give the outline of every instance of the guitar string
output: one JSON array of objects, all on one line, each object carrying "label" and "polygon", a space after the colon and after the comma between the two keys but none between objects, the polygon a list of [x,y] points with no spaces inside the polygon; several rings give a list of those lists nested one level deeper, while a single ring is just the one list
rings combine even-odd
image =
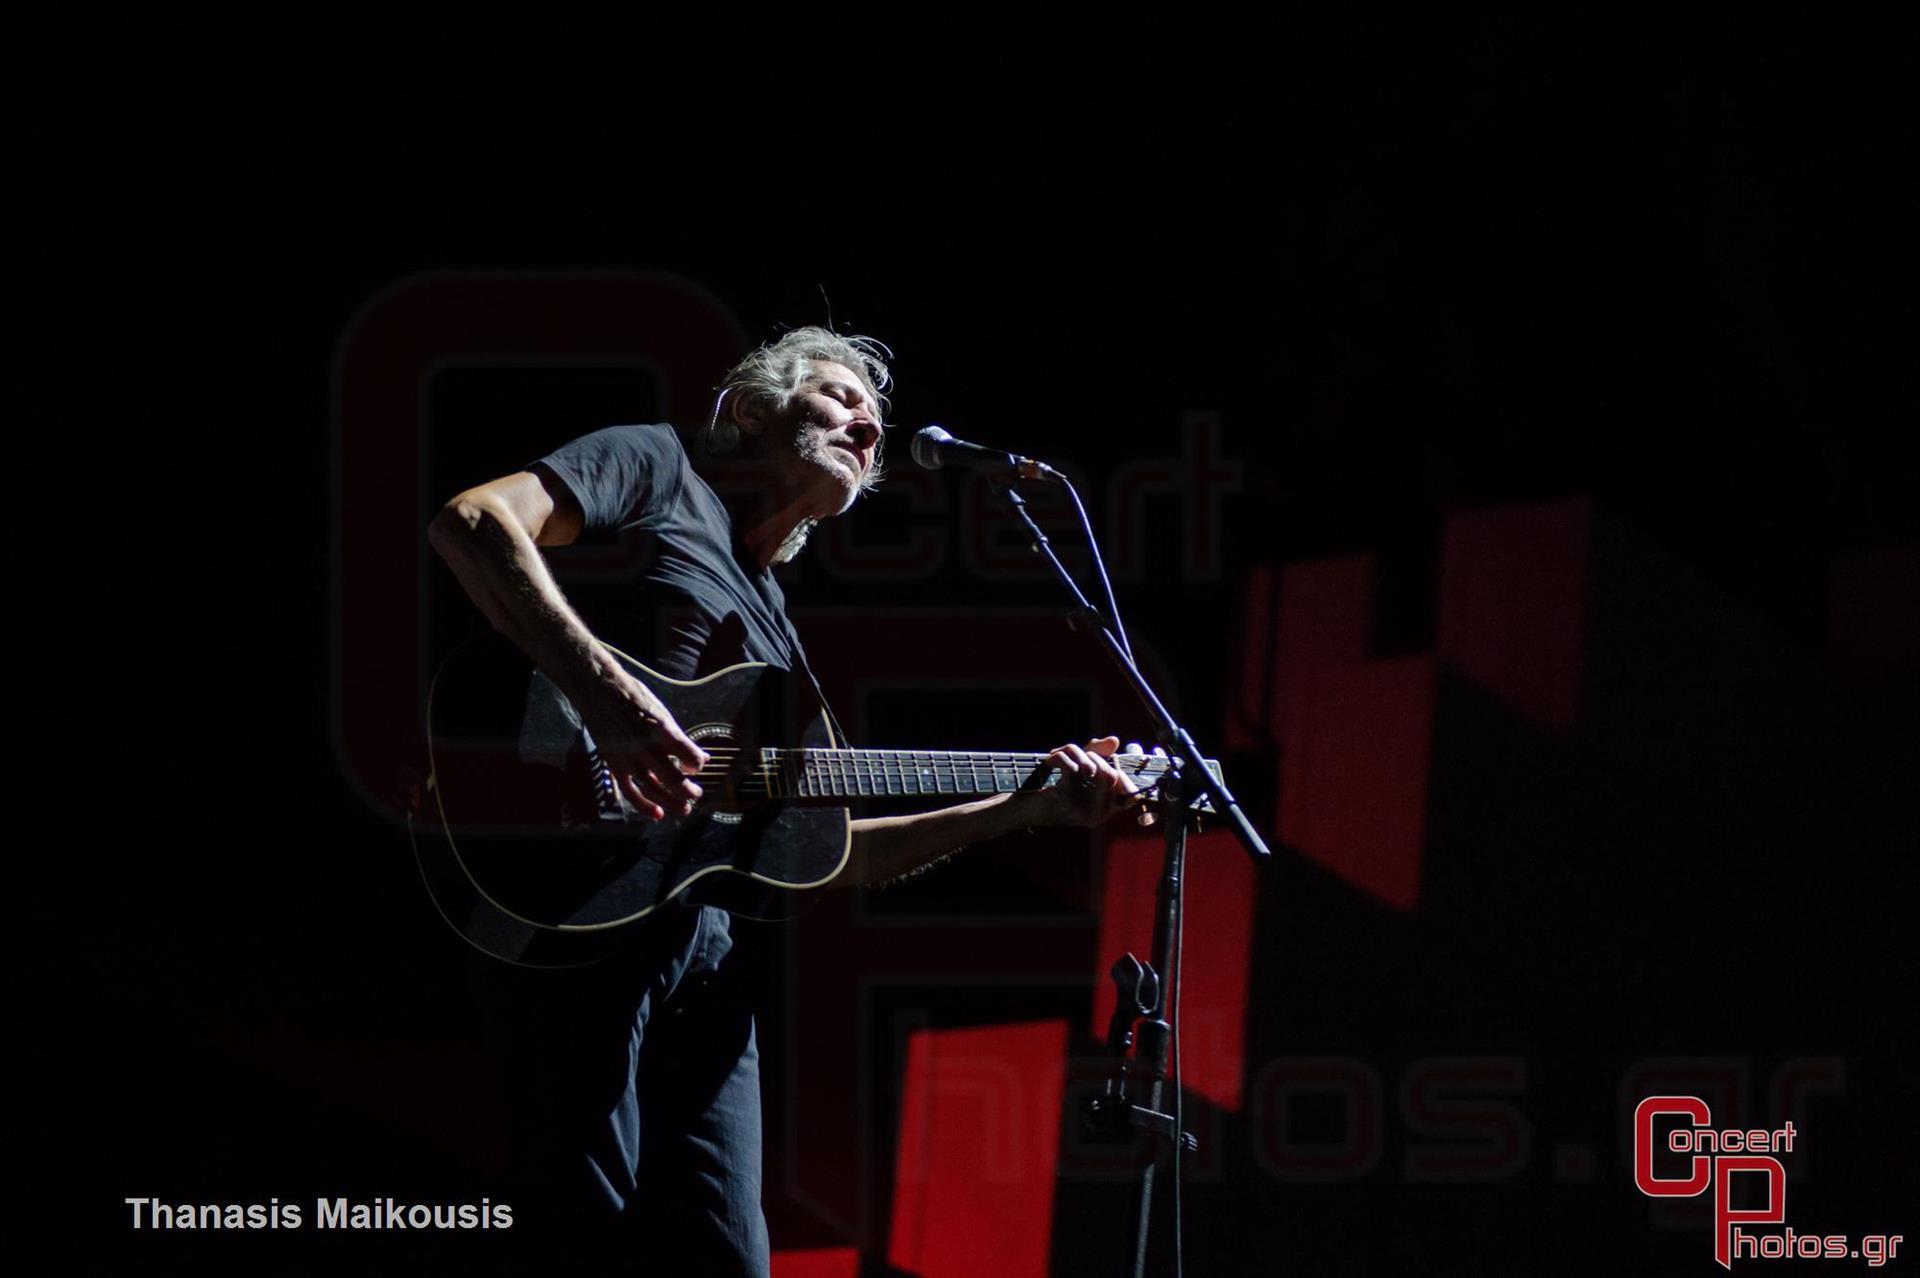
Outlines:
[{"label": "guitar string", "polygon": [[[790,770],[797,766],[811,771],[880,770],[915,772],[938,770],[953,772],[1030,770],[1044,762],[1044,756],[991,758],[968,760],[921,758],[906,755],[886,757],[835,757],[799,752],[791,754],[774,753],[761,755],[762,766],[775,766]],[[1167,769],[1165,761],[1152,756],[1145,762],[1122,761],[1118,766],[1129,775],[1159,775]],[[729,770],[741,761],[738,753],[723,754],[710,750],[708,764],[700,769],[698,775]]]},{"label": "guitar string", "polygon": [[[852,764],[877,765],[891,763],[910,763],[919,766],[973,767],[999,765],[1037,765],[1045,761],[1046,755],[1018,753],[988,753],[957,755],[944,752],[887,751],[832,748],[812,749],[802,747],[762,747],[762,756],[783,760],[799,760],[827,766]],[[1119,765],[1141,771],[1164,770],[1168,762],[1163,756],[1118,756]],[[752,747],[713,747],[706,750],[710,758],[733,758],[754,752]]]},{"label": "guitar string", "polygon": [[[1018,788],[1047,756],[1023,752],[941,752],[838,747],[759,747],[760,765],[738,777],[733,794],[745,799],[836,797],[835,788],[850,783],[878,787],[879,795],[955,795],[999,792]],[[723,780],[735,773],[741,755],[753,755],[754,747],[718,746],[708,748],[709,764],[692,775],[697,779]],[[1149,794],[1169,764],[1162,755],[1133,755],[1118,757],[1118,764],[1130,778],[1150,780]]]},{"label": "guitar string", "polygon": [[[976,776],[983,773],[1018,775],[1031,772],[1040,760],[1012,759],[969,761],[899,758],[824,758],[816,756],[763,756],[757,771],[777,770],[783,774],[816,777],[892,778]],[[741,759],[712,754],[708,765],[689,775],[697,777],[725,776],[734,772]],[[1150,762],[1137,765],[1130,762],[1119,765],[1124,774],[1132,778],[1158,779],[1165,771],[1165,765]]]}]

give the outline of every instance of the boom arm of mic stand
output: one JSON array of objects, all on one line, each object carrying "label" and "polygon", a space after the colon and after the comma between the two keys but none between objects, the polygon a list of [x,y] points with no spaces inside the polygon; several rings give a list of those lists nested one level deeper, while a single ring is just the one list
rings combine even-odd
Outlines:
[{"label": "boom arm of mic stand", "polygon": [[1029,513],[1025,499],[1010,485],[997,485],[997,489],[1027,527],[1035,551],[1048,561],[1056,576],[1072,596],[1079,616],[1091,617],[1098,623],[1098,638],[1160,727],[1162,743],[1173,753],[1196,765],[1186,770],[1188,786],[1204,792],[1252,857],[1259,861],[1270,857],[1271,852],[1223,780],[1217,777],[1201,761],[1207,758],[1189,732],[1176,722],[1115,636],[1112,621],[1091,603],[1054,552],[1050,542]]}]

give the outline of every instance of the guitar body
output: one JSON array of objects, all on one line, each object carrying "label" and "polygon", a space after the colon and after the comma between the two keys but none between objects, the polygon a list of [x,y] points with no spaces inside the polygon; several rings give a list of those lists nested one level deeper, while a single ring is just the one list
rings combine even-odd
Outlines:
[{"label": "guitar body", "polygon": [[434,680],[427,707],[431,773],[427,808],[439,818],[443,837],[415,841],[428,887],[446,918],[469,942],[505,961],[534,966],[569,966],[603,957],[620,942],[617,931],[680,897],[764,917],[776,913],[784,890],[823,886],[843,869],[850,849],[851,821],[845,806],[777,798],[762,770],[762,747],[828,748],[837,744],[821,715],[793,716],[786,673],[760,663],[743,663],[695,681],[674,680],[616,652],[626,669],[662,699],[683,729],[711,755],[700,802],[688,817],[646,821],[618,795],[589,735],[564,697],[506,640],[491,636],[465,645],[449,658]]}]

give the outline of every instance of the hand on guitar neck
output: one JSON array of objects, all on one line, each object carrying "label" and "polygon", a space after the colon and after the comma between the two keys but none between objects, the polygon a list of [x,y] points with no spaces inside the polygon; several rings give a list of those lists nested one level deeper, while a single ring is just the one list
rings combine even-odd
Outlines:
[{"label": "hand on guitar neck", "polygon": [[[1061,784],[1016,793],[1008,801],[1021,807],[1021,820],[1032,826],[1099,826],[1123,811],[1138,808],[1140,824],[1152,824],[1152,811],[1143,805],[1138,786],[1111,761],[1121,745],[1117,737],[1105,736],[1083,746],[1067,744],[1048,753],[1046,767],[1061,774]],[[1129,743],[1125,753],[1135,756],[1143,752],[1139,743]]]}]

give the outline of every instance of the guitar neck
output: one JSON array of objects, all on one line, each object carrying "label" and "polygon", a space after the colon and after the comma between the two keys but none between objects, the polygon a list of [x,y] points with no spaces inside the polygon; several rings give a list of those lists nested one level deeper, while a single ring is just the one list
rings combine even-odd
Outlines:
[{"label": "guitar neck", "polygon": [[[768,749],[761,750],[761,771],[771,796],[783,798],[812,799],[843,799],[896,796],[977,796],[1013,792],[1027,785],[1048,756],[1040,753],[917,751],[873,749]],[[1142,790],[1158,782],[1172,762],[1163,755],[1113,755],[1113,763]],[[1208,768],[1217,773],[1217,765],[1208,760]]]}]

